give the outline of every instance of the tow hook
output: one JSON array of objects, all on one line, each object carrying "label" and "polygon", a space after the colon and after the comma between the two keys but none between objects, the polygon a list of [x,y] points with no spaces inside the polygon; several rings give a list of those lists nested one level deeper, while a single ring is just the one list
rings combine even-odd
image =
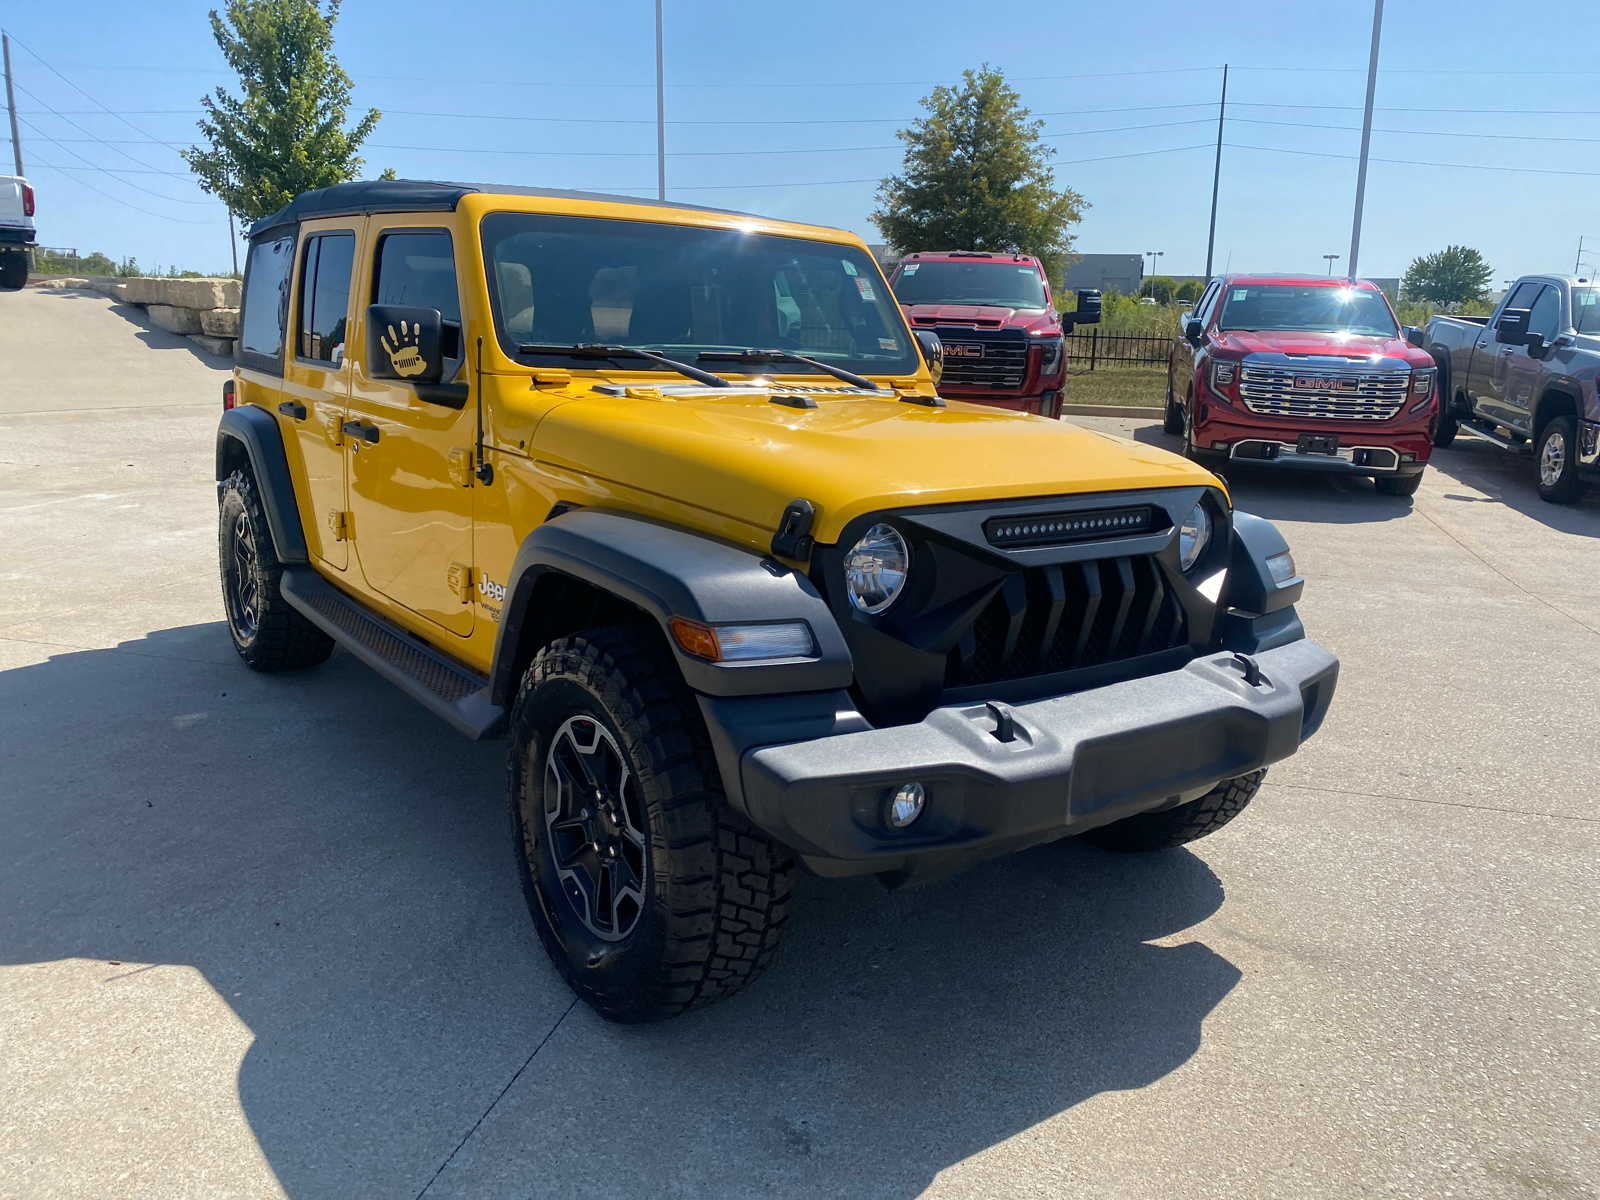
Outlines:
[{"label": "tow hook", "polygon": [[1263,681],[1259,665],[1253,657],[1243,653],[1235,652],[1234,658],[1241,668],[1245,682],[1252,687],[1261,686]]},{"label": "tow hook", "polygon": [[990,701],[985,703],[988,711],[995,721],[995,728],[991,732],[993,737],[999,742],[1008,743],[1016,740],[1015,716],[1006,704],[994,701]]}]

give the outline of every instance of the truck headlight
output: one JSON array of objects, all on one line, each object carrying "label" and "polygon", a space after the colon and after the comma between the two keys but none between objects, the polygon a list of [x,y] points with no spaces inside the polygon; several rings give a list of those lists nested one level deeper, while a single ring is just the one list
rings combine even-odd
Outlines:
[{"label": "truck headlight", "polygon": [[1061,364],[1063,345],[1063,340],[1059,338],[1051,338],[1040,341],[1041,353],[1040,375],[1052,375],[1058,372]]},{"label": "truck headlight", "polygon": [[910,554],[904,539],[891,525],[881,523],[872,526],[847,554],[844,561],[846,590],[852,605],[863,613],[876,614],[888,608],[902,591],[908,574]]},{"label": "truck headlight", "polygon": [[1415,402],[1409,411],[1414,414],[1427,407],[1431,401],[1435,383],[1436,369],[1427,368],[1413,371],[1411,390],[1412,396]]},{"label": "truck headlight", "polygon": [[1213,361],[1211,375],[1211,383],[1214,390],[1222,390],[1234,387],[1237,378],[1238,363],[1230,361]]},{"label": "truck headlight", "polygon": [[1196,565],[1210,541],[1212,524],[1210,516],[1203,502],[1198,502],[1180,525],[1179,534],[1180,568],[1186,573]]}]

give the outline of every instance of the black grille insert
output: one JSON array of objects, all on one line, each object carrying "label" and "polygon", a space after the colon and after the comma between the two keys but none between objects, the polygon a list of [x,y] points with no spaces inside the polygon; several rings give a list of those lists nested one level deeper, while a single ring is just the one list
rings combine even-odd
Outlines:
[{"label": "black grille insert", "polygon": [[1115,662],[1180,646],[1187,636],[1186,617],[1153,557],[1139,555],[1034,568],[1012,574],[954,647],[947,658],[945,686],[951,688],[979,685]]}]

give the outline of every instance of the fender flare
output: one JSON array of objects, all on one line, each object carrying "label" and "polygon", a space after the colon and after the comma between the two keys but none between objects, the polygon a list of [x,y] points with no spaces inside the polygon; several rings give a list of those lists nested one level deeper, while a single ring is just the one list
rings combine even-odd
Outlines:
[{"label": "fender flare", "polygon": [[225,411],[218,426],[216,452],[216,477],[219,483],[227,478],[237,463],[241,449],[251,468],[265,512],[277,557],[285,565],[308,564],[309,558],[296,496],[278,423],[269,413],[251,404]]},{"label": "fender flare", "polygon": [[1303,593],[1304,579],[1297,574],[1291,581],[1281,586],[1274,581],[1265,563],[1268,558],[1290,550],[1280,531],[1266,519],[1236,510],[1232,515],[1233,534],[1227,578],[1218,609],[1223,613],[1232,608],[1263,615],[1280,611],[1297,603]]},{"label": "fender flare", "polygon": [[[488,694],[495,703],[509,706],[521,681],[515,677],[524,630],[539,623],[532,602],[541,582],[552,573],[580,580],[647,613],[660,626],[689,686],[702,694],[725,697],[848,689],[853,679],[853,660],[828,605],[806,575],[748,549],[647,518],[599,509],[578,509],[548,520],[525,538],[512,565],[498,628]],[[817,657],[762,663],[714,663],[683,653],[670,634],[669,622],[674,615],[708,624],[805,620],[817,646]]]}]

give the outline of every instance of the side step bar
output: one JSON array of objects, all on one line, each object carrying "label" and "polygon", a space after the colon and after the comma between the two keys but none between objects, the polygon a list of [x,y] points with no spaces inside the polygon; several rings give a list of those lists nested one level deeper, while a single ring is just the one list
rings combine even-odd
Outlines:
[{"label": "side step bar", "polygon": [[387,621],[325,581],[316,571],[304,567],[284,570],[279,587],[286,600],[339,644],[424,706],[473,740],[497,736],[504,730],[507,712],[487,699],[487,680],[443,656],[418,638]]},{"label": "side step bar", "polygon": [[1458,424],[1459,431],[1470,433],[1504,449],[1521,454],[1531,454],[1533,449],[1531,442],[1526,439],[1520,442],[1502,436],[1496,431],[1487,430],[1475,423],[1462,422]]}]

